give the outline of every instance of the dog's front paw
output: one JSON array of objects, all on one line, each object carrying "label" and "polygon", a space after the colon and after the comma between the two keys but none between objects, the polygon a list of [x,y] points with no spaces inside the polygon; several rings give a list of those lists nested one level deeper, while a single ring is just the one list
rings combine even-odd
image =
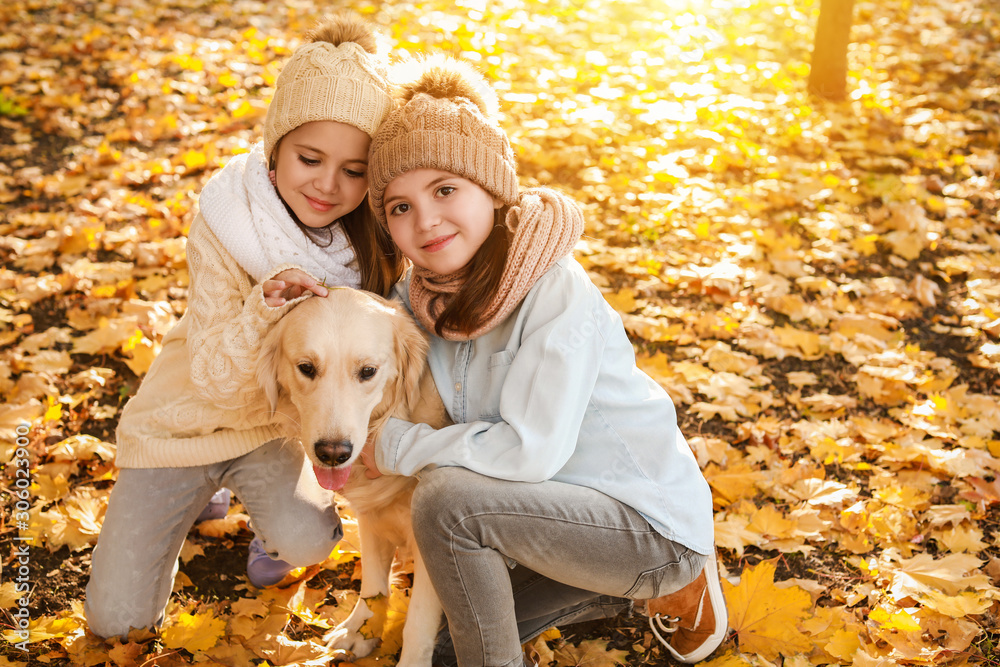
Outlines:
[{"label": "dog's front paw", "polygon": [[359,598],[349,617],[335,628],[324,635],[324,641],[329,648],[336,650],[342,650],[350,652],[354,658],[360,658],[368,655],[380,644],[387,611],[387,600],[384,594],[366,598]]},{"label": "dog's front paw", "polygon": [[366,638],[358,631],[345,627],[346,622],[324,634],[323,641],[330,649],[347,651],[354,658],[361,658],[367,656],[378,647],[381,642],[381,637]]}]

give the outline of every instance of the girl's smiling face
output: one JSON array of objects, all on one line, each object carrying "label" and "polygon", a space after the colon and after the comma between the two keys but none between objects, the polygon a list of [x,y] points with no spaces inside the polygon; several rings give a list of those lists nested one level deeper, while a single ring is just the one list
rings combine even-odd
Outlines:
[{"label": "girl's smiling face", "polygon": [[370,137],[363,131],[351,125],[333,121],[313,121],[302,125],[282,137],[275,155],[275,180],[279,194],[301,223],[311,228],[326,227],[357,208],[364,199],[368,189],[367,160]]},{"label": "girl's smiling face", "polygon": [[494,224],[494,210],[501,207],[501,202],[476,183],[446,171],[434,169],[417,169],[405,173],[392,180],[385,190],[384,209],[391,237],[400,249],[415,265],[441,275],[451,274],[466,266],[489,236]]}]

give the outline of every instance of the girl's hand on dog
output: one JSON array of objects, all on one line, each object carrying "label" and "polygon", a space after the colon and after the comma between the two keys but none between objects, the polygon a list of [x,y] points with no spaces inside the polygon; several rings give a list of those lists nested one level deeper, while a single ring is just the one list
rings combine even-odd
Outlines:
[{"label": "girl's hand on dog", "polygon": [[383,475],[378,469],[375,459],[375,435],[371,434],[367,439],[360,456],[362,462],[366,467],[366,476],[370,479],[374,479]]},{"label": "girl's hand on dog", "polygon": [[307,292],[311,292],[317,296],[324,297],[328,295],[328,289],[318,283],[310,276],[302,270],[293,268],[281,272],[263,283],[262,287],[265,303],[271,307],[277,307],[283,305],[288,301],[299,297]]}]

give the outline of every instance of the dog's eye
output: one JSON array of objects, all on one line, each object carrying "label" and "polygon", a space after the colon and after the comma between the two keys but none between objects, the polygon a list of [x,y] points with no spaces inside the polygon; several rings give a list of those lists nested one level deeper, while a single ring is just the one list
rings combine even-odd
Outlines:
[{"label": "dog's eye", "polygon": [[316,368],[312,363],[307,361],[297,363],[297,367],[298,371],[304,376],[309,379],[315,378],[316,374]]},{"label": "dog's eye", "polygon": [[370,366],[365,366],[360,370],[359,375],[362,381],[369,380],[374,377],[377,372],[377,368]]}]

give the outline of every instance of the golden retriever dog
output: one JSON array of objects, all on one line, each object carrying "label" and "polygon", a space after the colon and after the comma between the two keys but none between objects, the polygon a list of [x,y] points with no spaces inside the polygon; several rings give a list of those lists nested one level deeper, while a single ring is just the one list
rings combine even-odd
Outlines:
[{"label": "golden retriever dog", "polygon": [[[264,340],[256,372],[274,413],[286,416],[312,462],[317,479],[324,488],[341,491],[358,516],[362,575],[359,600],[348,618],[323,638],[331,648],[347,650],[356,658],[368,655],[380,642],[378,629],[383,619],[373,618],[378,596],[388,597],[390,569],[397,547],[410,552],[414,562],[414,580],[403,635],[400,667],[429,667],[442,611],[413,538],[409,505],[416,479],[392,474],[370,479],[359,456],[369,434],[377,435],[390,415],[440,428],[450,423],[426,364],[427,338],[403,308],[368,292],[346,288],[334,288],[327,297],[310,297],[287,313]],[[362,628],[371,617],[372,625]]]}]

